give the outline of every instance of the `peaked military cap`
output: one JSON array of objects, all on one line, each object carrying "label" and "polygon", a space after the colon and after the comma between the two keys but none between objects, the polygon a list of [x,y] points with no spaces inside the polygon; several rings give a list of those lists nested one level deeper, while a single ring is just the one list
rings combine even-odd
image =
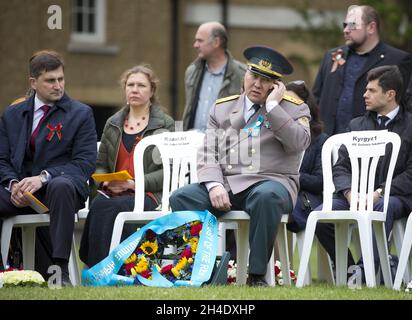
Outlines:
[{"label": "peaked military cap", "polygon": [[248,69],[252,72],[259,75],[273,80],[277,80],[285,75],[293,73],[293,67],[285,57],[281,54],[275,50],[269,47],[263,46],[253,46],[245,49],[244,51],[244,55],[247,60]]}]

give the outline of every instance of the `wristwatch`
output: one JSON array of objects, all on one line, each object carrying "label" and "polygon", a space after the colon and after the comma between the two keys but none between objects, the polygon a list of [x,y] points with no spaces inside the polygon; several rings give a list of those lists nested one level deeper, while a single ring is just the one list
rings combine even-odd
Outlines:
[{"label": "wristwatch", "polygon": [[48,176],[46,172],[46,171],[43,170],[40,174],[40,176],[39,174],[40,180],[42,184],[43,185],[44,185],[48,183]]}]

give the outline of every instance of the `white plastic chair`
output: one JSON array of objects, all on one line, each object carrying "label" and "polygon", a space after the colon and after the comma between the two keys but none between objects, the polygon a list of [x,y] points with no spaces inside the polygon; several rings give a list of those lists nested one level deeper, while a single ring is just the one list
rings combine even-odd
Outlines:
[{"label": "white plastic chair", "polygon": [[[400,137],[395,133],[382,131],[357,131],[334,135],[325,142],[322,151],[322,160],[324,184],[323,199],[323,210],[310,212],[305,232],[304,246],[301,258],[296,286],[302,288],[308,265],[311,249],[317,223],[335,223],[336,267],[336,285],[346,285],[347,277],[347,262],[349,227],[350,223],[357,223],[359,231],[367,287],[375,287],[376,283],[372,237],[372,224],[374,228],[385,286],[391,288],[392,282],[389,264],[386,234],[384,226],[388,204],[392,177],[400,146]],[[331,155],[336,144],[343,144],[347,149],[350,157],[352,176],[351,188],[352,196],[349,210],[332,210],[333,193],[335,189],[333,181]],[[384,204],[383,212],[373,211],[373,197],[376,168],[380,157],[385,155],[386,145],[392,143],[392,150],[385,187]]]},{"label": "white plastic chair", "polygon": [[[230,229],[236,229],[237,266],[237,270],[236,280],[237,284],[245,284],[247,276],[247,268],[249,252],[249,228],[250,216],[245,211],[237,210],[232,210],[219,217],[219,225],[226,224],[228,225],[221,230]],[[283,214],[279,226],[276,239],[279,251],[279,258],[281,265],[281,269],[283,277],[283,281],[285,285],[290,286],[292,282],[290,276],[290,258],[286,224],[288,223],[289,214]],[[265,279],[270,286],[275,286],[274,261],[274,250],[268,264]],[[302,153],[299,168],[303,159],[304,153]],[[224,237],[225,233],[220,232],[220,236]],[[224,250],[223,246],[220,250]]]},{"label": "white plastic chair", "polygon": [[[197,183],[197,152],[199,147],[203,145],[204,133],[192,131],[186,132],[167,132],[143,138],[136,146],[134,153],[134,164],[136,180],[141,183],[136,183],[135,188],[135,206],[133,211],[129,212],[120,212],[117,216],[114,225],[110,248],[110,253],[120,242],[124,223],[147,223],[170,212],[169,203],[169,197],[172,192],[187,183],[187,179],[186,175],[190,172],[190,183]],[[144,211],[144,200],[145,192],[143,178],[137,178],[144,176],[143,159],[143,154],[148,146],[155,145],[159,151],[163,166],[163,185],[161,211]]]},{"label": "white plastic chair", "polygon": [[[85,202],[85,206],[84,208],[79,210],[76,214],[76,220],[74,234],[75,232],[75,242],[77,248],[77,244],[80,244],[82,234],[84,227],[85,221],[87,218],[89,212],[90,198],[88,197]],[[101,143],[100,141],[97,141],[97,150],[98,152]],[[76,252],[78,251],[77,249]]]},{"label": "white plastic chair", "polygon": [[[9,250],[12,231],[13,227],[20,227],[22,230],[23,267],[27,270],[34,270],[35,258],[35,240],[36,228],[42,226],[46,226],[50,224],[50,215],[46,213],[44,214],[39,214],[19,215],[7,218],[3,220],[1,235],[1,253],[4,265],[6,263]],[[69,260],[69,273],[72,284],[76,286],[80,284],[80,279],[78,263],[76,257],[76,251],[74,235],[73,234],[72,247]]]},{"label": "white plastic chair", "polygon": [[[6,263],[10,245],[10,241],[13,227],[20,227],[22,231],[23,267],[28,270],[34,270],[35,258],[35,236],[36,228],[42,226],[46,226],[50,224],[50,218],[49,214],[34,214],[30,215],[23,215],[11,217],[3,220],[1,235],[1,253],[4,265]],[[85,207],[77,212],[74,217],[75,221],[74,232],[72,243],[72,247],[69,260],[69,271],[70,279],[73,285],[80,285],[80,271],[77,258],[77,254],[78,250],[77,245],[80,241],[83,224],[85,219],[86,219],[89,211],[89,199],[87,199],[85,203]],[[97,142],[97,151],[99,148],[100,142]],[[81,225],[80,221],[83,222]]]},{"label": "white plastic chair", "polygon": [[[223,215],[218,219],[220,223],[230,223],[235,222],[237,226],[236,231],[236,254],[237,258],[236,281],[237,284],[245,284],[247,276],[247,268],[249,252],[249,230],[250,216],[245,211],[237,210],[232,210]],[[284,214],[281,219],[276,240],[278,241],[279,247],[279,256],[281,264],[281,268],[283,279],[285,285],[291,285],[290,270],[289,265],[290,265],[288,248],[286,224],[288,219],[288,215]],[[274,263],[274,254],[272,250],[272,255],[269,261],[265,277],[266,282],[271,286],[275,286]]]},{"label": "white plastic chair", "polygon": [[[404,235],[400,252],[398,268],[396,274],[393,289],[399,290],[402,282],[402,277],[404,280],[405,285],[410,281],[409,266],[410,261],[409,260],[410,253],[412,245],[412,214],[410,214],[407,220],[406,227],[404,231]],[[395,228],[395,223],[394,226]]]}]

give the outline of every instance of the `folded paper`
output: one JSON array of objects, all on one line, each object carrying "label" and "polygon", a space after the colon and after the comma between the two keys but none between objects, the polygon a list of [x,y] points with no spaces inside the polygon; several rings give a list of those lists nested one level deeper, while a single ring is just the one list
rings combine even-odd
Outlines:
[{"label": "folded paper", "polygon": [[99,174],[101,173],[96,173],[92,174],[92,178],[97,182],[114,181],[126,181],[132,179],[134,179],[133,178],[126,169],[122,171],[111,173],[105,173]]}]

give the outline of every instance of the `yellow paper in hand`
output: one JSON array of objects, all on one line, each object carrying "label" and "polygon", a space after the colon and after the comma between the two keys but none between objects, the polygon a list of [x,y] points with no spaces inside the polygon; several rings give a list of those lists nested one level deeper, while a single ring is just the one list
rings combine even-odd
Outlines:
[{"label": "yellow paper in hand", "polygon": [[124,170],[122,171],[111,173],[107,173],[101,174],[95,173],[91,176],[96,182],[115,181],[126,181],[134,178],[129,174],[127,170]]},{"label": "yellow paper in hand", "polygon": [[29,202],[29,206],[38,213],[45,213],[49,211],[49,209],[39,200],[31,193],[29,192],[24,192],[25,197],[28,202]]}]

